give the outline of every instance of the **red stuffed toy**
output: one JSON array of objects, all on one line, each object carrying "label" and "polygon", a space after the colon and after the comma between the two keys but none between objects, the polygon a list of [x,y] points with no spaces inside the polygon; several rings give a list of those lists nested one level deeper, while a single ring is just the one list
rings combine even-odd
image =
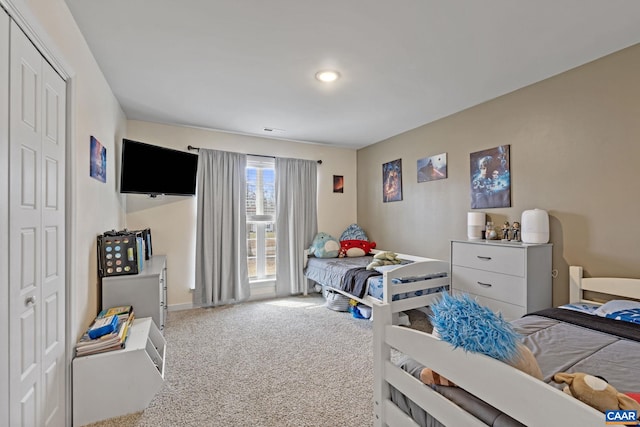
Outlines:
[{"label": "red stuffed toy", "polygon": [[342,240],[340,243],[341,247],[339,257],[358,257],[366,255],[373,249],[376,247],[376,243],[363,240]]}]

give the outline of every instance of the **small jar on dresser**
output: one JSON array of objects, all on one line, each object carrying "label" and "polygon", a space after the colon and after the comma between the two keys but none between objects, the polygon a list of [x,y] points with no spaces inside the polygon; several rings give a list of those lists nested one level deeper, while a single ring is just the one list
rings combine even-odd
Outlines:
[{"label": "small jar on dresser", "polygon": [[451,244],[451,284],[454,293],[467,293],[476,298],[479,303],[501,313],[506,320],[513,320],[525,314],[552,306],[552,244],[531,244],[511,242],[505,242],[453,240]]}]

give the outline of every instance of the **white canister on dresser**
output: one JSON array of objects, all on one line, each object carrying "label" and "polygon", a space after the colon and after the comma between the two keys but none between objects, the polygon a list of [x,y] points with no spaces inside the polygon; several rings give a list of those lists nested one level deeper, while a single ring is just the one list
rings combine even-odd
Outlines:
[{"label": "white canister on dresser", "polygon": [[486,213],[482,212],[468,212],[467,218],[468,232],[467,237],[471,240],[478,240],[482,238],[482,232],[485,228]]},{"label": "white canister on dresser", "polygon": [[534,209],[532,210],[527,210],[523,212],[521,220],[521,239],[523,243],[530,243],[537,244],[548,243],[549,239],[549,217],[546,210],[538,209]]}]

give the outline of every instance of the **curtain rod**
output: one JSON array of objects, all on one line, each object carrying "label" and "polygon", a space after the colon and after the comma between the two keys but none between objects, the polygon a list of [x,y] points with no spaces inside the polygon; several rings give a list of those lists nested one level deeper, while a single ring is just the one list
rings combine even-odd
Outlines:
[{"label": "curtain rod", "polygon": [[[260,155],[254,154],[247,154],[247,155],[260,157],[275,158],[275,156]],[[199,147],[188,145],[187,148],[188,150],[192,150],[199,151]],[[321,164],[324,162],[321,160],[317,160],[318,165],[319,164]]]}]

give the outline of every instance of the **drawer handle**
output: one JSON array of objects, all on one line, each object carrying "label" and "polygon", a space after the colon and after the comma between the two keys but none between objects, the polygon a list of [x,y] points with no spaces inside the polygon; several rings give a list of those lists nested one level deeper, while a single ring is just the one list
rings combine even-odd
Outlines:
[{"label": "drawer handle", "polygon": [[485,256],[477,256],[477,258],[483,260],[487,261],[492,259],[491,257]]},{"label": "drawer handle", "polygon": [[487,283],[485,283],[478,281],[478,285],[485,287],[491,287],[492,285],[493,284]]}]

